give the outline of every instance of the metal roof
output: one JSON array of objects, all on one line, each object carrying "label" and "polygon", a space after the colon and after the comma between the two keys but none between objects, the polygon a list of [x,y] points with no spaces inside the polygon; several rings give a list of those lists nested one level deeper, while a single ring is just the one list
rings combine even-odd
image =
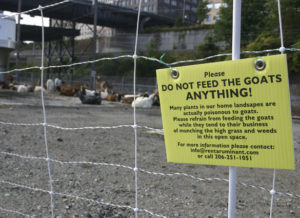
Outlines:
[{"label": "metal roof", "polygon": [[[72,21],[89,24],[93,24],[94,15],[93,12],[94,11],[92,1],[86,0],[71,0],[63,4],[48,8],[44,10],[44,16],[51,18]],[[137,14],[137,10],[121,7],[114,5],[98,2],[98,25],[101,26],[113,27],[114,28],[131,29],[135,28],[136,24]],[[150,26],[167,25],[172,25],[175,23],[175,19],[151,13],[145,12],[141,12],[140,17],[141,21],[144,27]],[[40,5],[44,6],[63,1],[61,0],[22,0],[22,11],[30,10],[39,6]],[[4,10],[16,12],[18,7],[18,0],[0,0],[0,10]],[[30,14],[33,15],[39,15],[40,11],[36,11]]]},{"label": "metal roof", "polygon": [[[50,41],[62,39],[62,37],[68,37],[75,36],[73,37],[80,35],[80,30],[75,30],[62,28],[52,27],[44,27],[45,35],[45,41]],[[21,29],[20,40],[23,41],[42,41],[42,33],[41,35],[42,28],[39,26],[25,25],[21,25],[20,31]]]}]

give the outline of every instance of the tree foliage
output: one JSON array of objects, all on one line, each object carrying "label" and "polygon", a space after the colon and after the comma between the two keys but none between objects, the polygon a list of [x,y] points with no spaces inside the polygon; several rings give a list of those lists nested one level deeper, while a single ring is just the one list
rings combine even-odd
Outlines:
[{"label": "tree foliage", "polygon": [[211,10],[207,8],[208,2],[207,0],[200,0],[196,10],[196,12],[199,22],[202,23],[207,16],[207,13]]},{"label": "tree foliage", "polygon": [[199,45],[196,49],[196,58],[204,58],[210,56],[217,55],[220,49],[219,48],[213,40],[213,35],[209,34],[205,39],[203,44]]},{"label": "tree foliage", "polygon": [[[268,0],[242,0],[241,27],[241,42],[242,46],[246,45],[256,38],[266,26],[267,13],[266,9]],[[224,0],[226,7],[221,7],[220,12],[220,20],[217,21],[215,25],[215,32],[217,40],[226,42],[228,46],[231,46],[232,36],[232,22],[233,0]]]}]

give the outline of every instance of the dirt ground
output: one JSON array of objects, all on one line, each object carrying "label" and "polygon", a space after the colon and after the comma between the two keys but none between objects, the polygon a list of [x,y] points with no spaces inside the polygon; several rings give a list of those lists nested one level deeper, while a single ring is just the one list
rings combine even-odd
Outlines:
[{"label": "dirt ground", "polygon": [[[108,166],[87,164],[61,163],[50,161],[54,193],[63,193],[68,195],[54,195],[54,212],[56,217],[134,217],[134,213],[131,209],[102,204],[99,202],[135,207],[135,182],[133,170],[117,166]],[[6,183],[8,182],[44,190],[49,190],[49,180],[46,161],[38,159],[27,159],[5,154],[7,152],[26,156],[45,157],[45,146],[42,126],[16,126],[0,124],[0,209],[0,217],[24,217],[19,214],[4,211],[3,209],[16,211],[38,217],[51,217],[50,202],[50,195],[46,192],[19,187]],[[157,175],[146,173],[140,170],[138,174],[138,207],[168,217],[227,217],[227,205],[228,185],[227,181],[201,181],[182,175]],[[110,163],[134,167],[134,130],[129,127],[110,129],[81,130],[71,131],[57,129],[48,127],[47,134],[50,158],[61,161],[72,162],[84,161],[98,163]],[[46,101],[47,123],[67,127],[133,125],[133,110],[129,105],[105,102],[101,105],[82,105],[78,98],[60,96],[53,94],[47,94]],[[138,128],[138,165],[140,169],[167,174],[172,173],[184,173],[200,178],[215,178],[228,179],[228,167],[167,163],[166,158],[163,135],[152,132],[144,128]],[[40,96],[32,93],[23,95],[10,91],[0,91],[0,121],[5,122],[28,123],[43,123],[43,118]],[[244,186],[239,183],[237,187],[237,217],[269,217],[270,200],[271,196],[268,191]],[[296,170],[277,170],[276,190],[280,192],[300,194],[300,120],[293,118],[295,160]],[[238,182],[264,187],[269,191],[272,187],[272,178],[273,170],[268,169],[238,168]],[[300,198],[276,194],[273,212],[273,217],[300,217]],[[146,126],[158,129],[162,128],[160,108],[156,107],[149,109],[137,109],[137,123],[141,126]],[[138,217],[155,217],[142,210]],[[71,196],[81,196],[77,198]]]}]

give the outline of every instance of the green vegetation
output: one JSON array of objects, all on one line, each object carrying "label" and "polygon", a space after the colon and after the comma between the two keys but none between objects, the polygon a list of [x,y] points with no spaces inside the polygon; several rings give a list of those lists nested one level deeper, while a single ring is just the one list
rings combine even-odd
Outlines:
[{"label": "green vegetation", "polygon": [[[198,30],[201,29],[212,29],[213,27],[213,25],[199,24],[198,25],[188,26],[182,26],[164,27],[159,26],[151,27],[147,28],[140,32],[143,33],[150,33],[161,32],[178,31]],[[180,20],[180,17],[177,19]]]},{"label": "green vegetation", "polygon": [[203,1],[199,1],[199,3],[197,7],[196,12],[199,22],[200,23],[202,23],[207,16],[207,13],[211,10],[207,8],[208,2],[207,0],[201,0]]}]

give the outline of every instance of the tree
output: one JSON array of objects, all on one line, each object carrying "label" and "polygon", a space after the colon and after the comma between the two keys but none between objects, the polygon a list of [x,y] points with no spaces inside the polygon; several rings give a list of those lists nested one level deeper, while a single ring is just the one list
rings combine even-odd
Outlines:
[{"label": "tree", "polygon": [[198,5],[197,8],[196,13],[199,21],[201,24],[206,17],[207,17],[207,13],[211,10],[209,8],[208,10],[207,4],[208,6],[208,1],[206,0],[200,0]]},{"label": "tree", "polygon": [[200,45],[196,48],[196,57],[199,58],[203,58],[214,55],[218,54],[219,50],[219,48],[213,40],[213,35],[209,33],[207,37],[205,37],[204,43]]},{"label": "tree", "polygon": [[184,26],[183,20],[182,16],[177,16],[175,22],[174,26],[177,27]]},{"label": "tree", "polygon": [[[300,22],[300,12],[299,14],[300,6],[300,0],[282,0],[281,3],[281,10],[282,20],[283,30],[284,38],[283,36],[285,47],[289,46],[299,41],[300,35],[300,28],[299,30]],[[268,30],[266,27],[266,31],[271,31],[278,36],[279,36],[279,23],[278,12],[277,1],[269,1],[267,5],[268,15],[268,20],[267,18],[268,24]]]},{"label": "tree", "polygon": [[[270,0],[243,0],[242,4],[241,25],[241,45],[245,46],[257,37],[267,25],[267,2]],[[218,41],[225,41],[229,47],[231,46],[232,36],[232,22],[233,0],[224,0],[226,7],[221,7],[220,12],[220,19],[216,22],[214,30]]]}]

